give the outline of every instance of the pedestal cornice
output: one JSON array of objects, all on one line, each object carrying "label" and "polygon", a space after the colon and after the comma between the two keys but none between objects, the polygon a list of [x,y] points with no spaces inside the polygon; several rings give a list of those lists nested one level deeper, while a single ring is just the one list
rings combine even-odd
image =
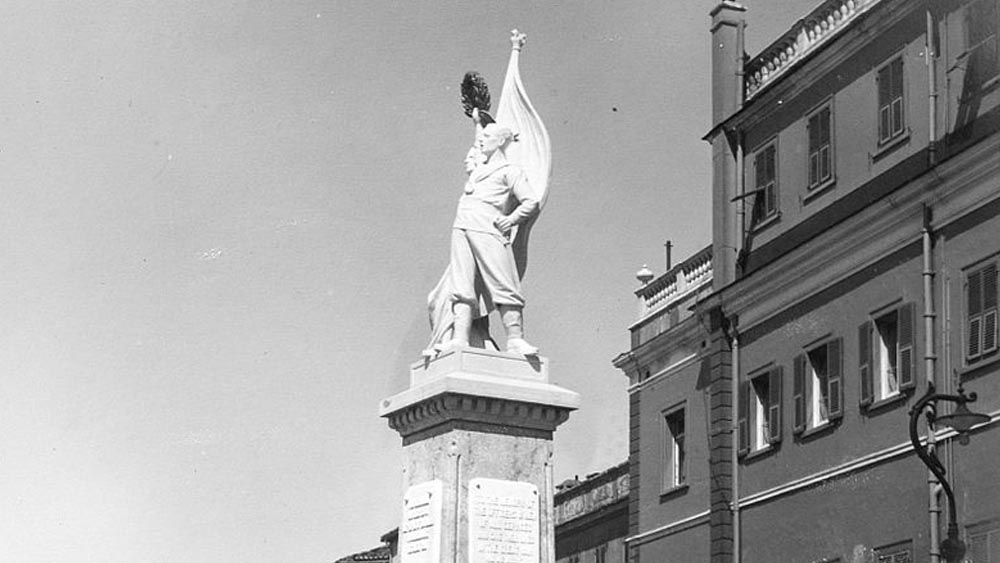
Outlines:
[{"label": "pedestal cornice", "polygon": [[512,435],[532,436],[550,439],[555,428],[568,419],[569,413],[580,406],[579,394],[548,383],[548,359],[532,358],[471,348],[464,348],[448,352],[429,361],[415,363],[411,368],[411,388],[380,402],[379,413],[403,438],[405,444],[456,429]]}]

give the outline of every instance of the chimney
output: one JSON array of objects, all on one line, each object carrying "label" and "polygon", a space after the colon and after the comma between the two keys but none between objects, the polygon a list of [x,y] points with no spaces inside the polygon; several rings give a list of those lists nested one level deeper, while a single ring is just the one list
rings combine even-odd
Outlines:
[{"label": "chimney", "polygon": [[725,131],[720,125],[742,107],[744,86],[743,82],[745,7],[736,2],[724,0],[711,11],[712,69],[712,131],[704,138],[712,144],[713,167],[713,286],[718,290],[735,280],[737,254],[742,242],[742,230],[737,213],[737,206],[731,202],[737,195],[738,164],[737,153],[740,149],[740,139],[731,131]]},{"label": "chimney", "polygon": [[712,23],[711,31],[712,41],[712,127],[716,126],[735,112],[742,105],[743,95],[742,73],[743,57],[743,37],[746,8],[737,2],[724,0],[711,11]]}]

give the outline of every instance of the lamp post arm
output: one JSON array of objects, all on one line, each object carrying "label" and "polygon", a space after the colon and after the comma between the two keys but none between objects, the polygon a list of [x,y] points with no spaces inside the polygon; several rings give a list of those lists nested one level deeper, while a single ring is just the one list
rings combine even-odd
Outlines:
[{"label": "lamp post arm", "polygon": [[920,442],[917,425],[920,415],[929,404],[941,400],[956,401],[956,396],[934,394],[934,386],[929,384],[927,393],[916,402],[910,411],[909,429],[911,442],[914,450],[917,455],[935,476],[940,484],[948,499],[949,509],[949,521],[952,525],[957,522],[955,500],[952,489],[945,476],[945,468],[935,454],[927,450]]}]

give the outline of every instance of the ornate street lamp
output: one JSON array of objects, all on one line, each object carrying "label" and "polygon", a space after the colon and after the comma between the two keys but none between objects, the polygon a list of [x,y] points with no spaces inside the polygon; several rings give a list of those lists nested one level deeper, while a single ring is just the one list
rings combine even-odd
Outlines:
[{"label": "ornate street lamp", "polygon": [[[966,395],[961,385],[957,395],[937,394],[933,383],[929,383],[927,391],[914,405],[909,412],[910,418],[910,438],[915,452],[937,479],[948,498],[949,512],[948,537],[940,543],[940,553],[948,563],[959,563],[966,552],[966,546],[959,538],[955,498],[951,487],[945,476],[945,468],[934,452],[920,444],[917,427],[920,414],[926,409],[926,417],[929,426],[938,423],[952,428],[958,432],[958,442],[964,445],[969,441],[969,431],[974,425],[990,421],[990,416],[969,411],[965,404],[978,400],[975,392]],[[937,401],[952,402],[958,404],[953,413],[941,416],[936,415]]]}]

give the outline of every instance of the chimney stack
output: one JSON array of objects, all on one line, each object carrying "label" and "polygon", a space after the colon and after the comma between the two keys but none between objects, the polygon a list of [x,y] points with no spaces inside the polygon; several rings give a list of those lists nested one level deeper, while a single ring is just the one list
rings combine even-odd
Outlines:
[{"label": "chimney stack", "polygon": [[737,196],[738,160],[737,155],[741,141],[732,131],[725,131],[720,125],[742,107],[744,87],[743,83],[745,7],[734,1],[724,0],[711,11],[712,69],[712,131],[704,138],[712,144],[713,167],[713,286],[718,289],[727,285],[735,280],[737,254],[742,242],[742,230],[733,200]]}]

